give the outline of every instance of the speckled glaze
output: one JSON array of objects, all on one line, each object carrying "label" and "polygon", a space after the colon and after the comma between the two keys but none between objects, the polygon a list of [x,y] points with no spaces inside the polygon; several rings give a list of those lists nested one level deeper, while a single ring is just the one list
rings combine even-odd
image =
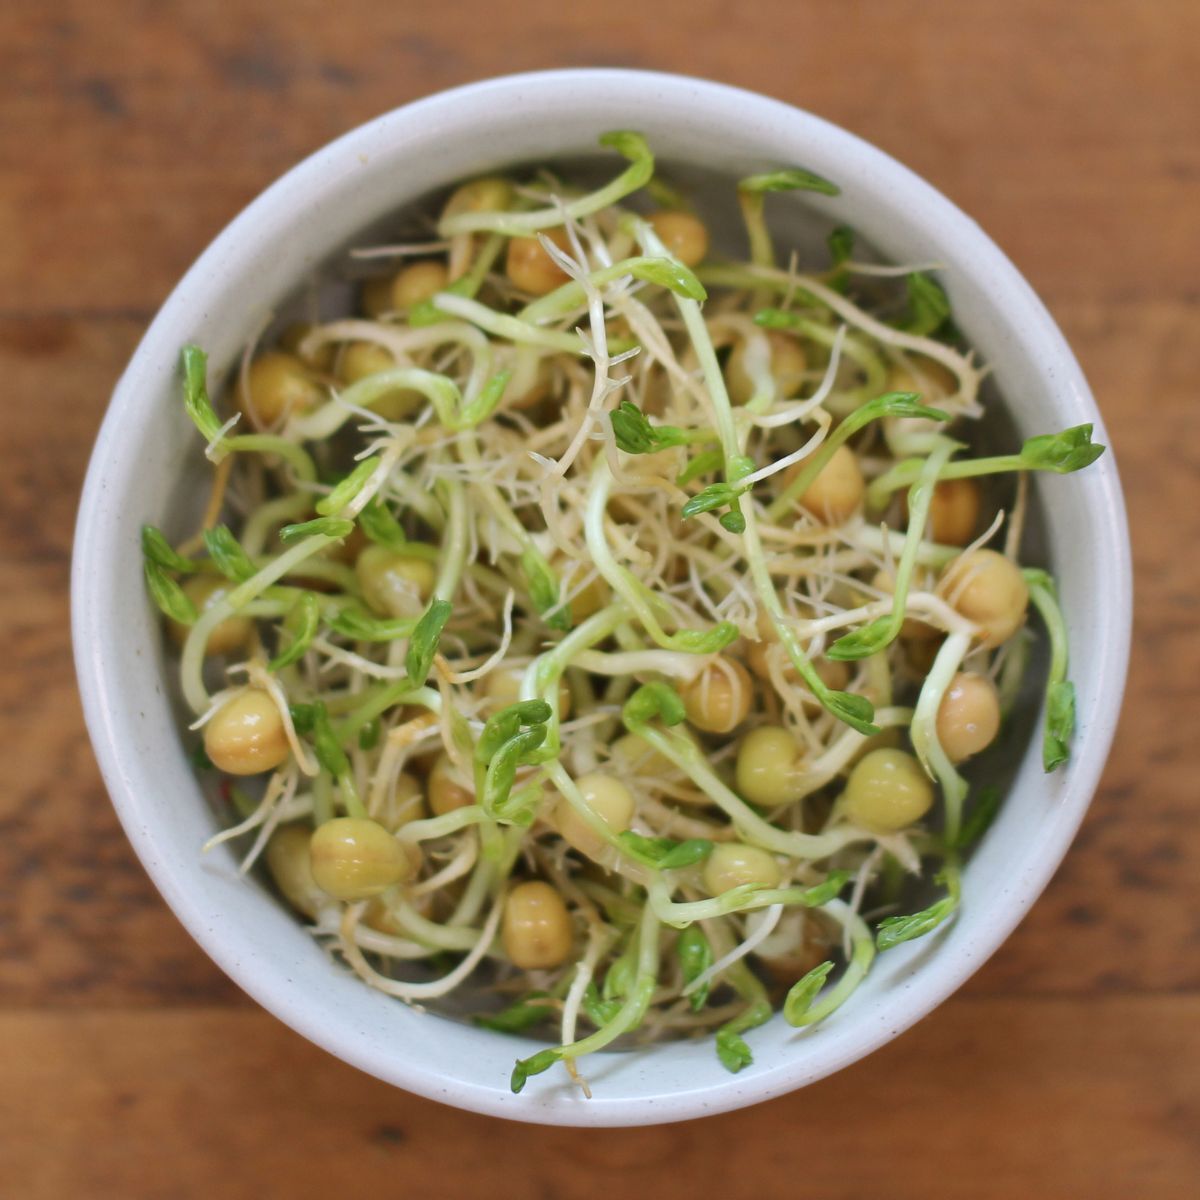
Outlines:
[{"label": "speckled glaze", "polygon": [[402,1088],[448,1104],[519,1120],[569,1125],[631,1125],[680,1120],[745,1106],[796,1089],[860,1059],[933,1010],[993,953],[1042,891],[1083,818],[1109,749],[1123,692],[1131,621],[1131,575],[1125,514],[1112,453],[1079,477],[1039,479],[1049,554],[1068,613],[1078,700],[1076,755],[1067,768],[1047,778],[1031,746],[997,822],[966,869],[961,915],[939,935],[887,952],[846,1006],[822,1027],[797,1033],[778,1018],[753,1034],[754,1065],[735,1077],[722,1069],[708,1042],[668,1044],[637,1053],[595,1056],[586,1065],[595,1098],[585,1101],[557,1069],[532,1080],[518,1097],[507,1086],[513,1059],[532,1045],[412,1010],[376,993],[330,963],[299,924],[262,889],[237,877],[230,853],[198,854],[214,825],[185,753],[158,624],[144,593],[137,536],[142,521],[179,522],[201,484],[196,435],[179,408],[177,363],[180,346],[193,339],[208,348],[217,371],[229,366],[248,331],[317,265],[361,230],[427,190],[509,162],[589,153],[599,132],[620,127],[642,130],[663,159],[703,164],[734,177],[774,166],[801,164],[839,182],[843,195],[819,203],[895,261],[941,261],[959,322],[994,371],[1018,430],[1025,435],[1090,421],[1107,441],[1086,381],[1053,321],[1016,269],[972,221],[909,170],[853,136],[800,110],[750,93],[686,77],[608,70],[578,70],[500,78],[433,96],[363,125],[306,160],[262,194],[208,247],[159,312],[114,393],[88,472],[76,534],[72,592],[76,661],[88,727],[107,785],[130,840],[167,902],[204,949],[251,996],[300,1033],[339,1057]]}]

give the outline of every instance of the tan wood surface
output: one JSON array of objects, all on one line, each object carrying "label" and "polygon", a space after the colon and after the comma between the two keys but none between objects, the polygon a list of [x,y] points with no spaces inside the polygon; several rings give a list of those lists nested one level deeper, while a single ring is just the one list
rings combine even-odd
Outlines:
[{"label": "tan wood surface", "polygon": [[[0,8],[0,571],[0,698],[6,781],[0,792],[0,1197],[428,1196],[893,1197],[1194,1197],[1200,1193],[1200,905],[1197,706],[1200,663],[1200,352],[1200,7],[1192,0],[818,0],[577,4],[218,0],[10,0]],[[1015,258],[1060,320],[1097,392],[1126,481],[1138,575],[1136,647],[1120,733],[1091,816],[1048,893],[997,957],[934,1016],[868,1061],[812,1088],[752,1110],[687,1125],[598,1133],[539,1130],[462,1114],[391,1090],[314,1049],[253,1006],[194,946],[151,888],[115,822],[84,735],[69,653],[67,586],[71,530],[82,472],[111,387],[158,303],[201,248],[251,196],[299,157],[363,119],[432,90],[508,70],[594,63],[672,68],[757,88],[830,117],[900,157],[961,203]]]}]

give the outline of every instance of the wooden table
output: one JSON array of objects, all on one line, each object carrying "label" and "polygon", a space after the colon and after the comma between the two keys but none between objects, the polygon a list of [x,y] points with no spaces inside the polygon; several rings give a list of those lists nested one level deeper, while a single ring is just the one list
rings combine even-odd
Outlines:
[{"label": "wooden table", "polygon": [[[459,2],[432,6],[362,2],[9,0],[0,11],[0,371],[5,409],[0,493],[6,782],[0,801],[0,1195],[6,1197],[312,1197],[376,1195],[578,1198],[620,1193],[676,1197],[1185,1196],[1200,1195],[1200,820],[1196,819],[1200,425],[1196,214],[1200,211],[1200,9],[1193,0],[992,0],[943,4],[930,0],[556,4]],[[538,1130],[459,1113],[387,1088],[316,1050],[247,1001],[190,942],[143,875],[113,817],[83,730],[68,647],[67,562],[79,482],[111,387],[157,305],[203,246],[259,189],[311,149],[370,116],[434,89],[509,70],[598,63],[674,68],[760,89],[832,118],[908,162],[981,221],[1043,294],[1079,354],[1103,408],[1127,486],[1139,582],[1136,646],[1122,726],[1101,790],[1077,844],[1041,903],[1000,953],[932,1019],[837,1078],[753,1110],[687,1125],[592,1133]]]}]

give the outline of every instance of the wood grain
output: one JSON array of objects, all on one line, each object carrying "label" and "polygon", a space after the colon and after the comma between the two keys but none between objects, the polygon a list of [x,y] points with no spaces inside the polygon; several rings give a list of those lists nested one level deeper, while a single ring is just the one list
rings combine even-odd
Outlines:
[{"label": "wood grain", "polygon": [[[1200,592],[1200,405],[1196,405],[1200,182],[1200,9],[1191,0],[943,3],[926,0],[826,0],[748,5],[703,0],[582,7],[517,0],[503,19],[479,0],[436,6],[301,2],[16,0],[0,9],[0,379],[4,380],[0,486],[0,710],[6,778],[0,813],[0,1196],[164,1197],[361,1194],[383,1185],[417,1196],[591,1197],[623,1188],[665,1197],[811,1195],[1194,1196],[1200,1168],[1200,823],[1195,818]],[[108,394],[152,312],[200,249],[249,198],[296,159],[362,119],[434,89],[502,71],[598,63],[679,69],[760,89],[833,118],[906,161],[957,200],[1012,254],[1054,311],[1096,389],[1127,488],[1138,576],[1136,645],[1120,733],[1098,797],[1075,847],[1042,901],[993,961],[934,1017],[871,1059],[799,1095],[694,1125],[588,1134],[526,1129],[454,1112],[391,1090],[321,1054],[250,1005],[185,936],[145,878],[112,815],[83,734],[67,639],[67,572],[77,490]]]},{"label": "wood grain", "polygon": [[[746,1111],[687,1124],[585,1132],[522,1126],[450,1110],[372,1081],[294,1037],[263,1013],[184,1009],[143,1013],[0,1014],[0,1039],[25,1047],[0,1098],[0,1161],[27,1200],[103,1195],[247,1200],[367,1195],[382,1185],[413,1197],[501,1195],[508,1200],[583,1200],[626,1188],[662,1200],[715,1196],[739,1200],[791,1194],[850,1200],[879,1195],[905,1200],[950,1193],[986,1200],[1055,1195],[1192,1200],[1196,1175],[1195,1105],[1200,1104],[1200,1079],[1176,1051],[1200,1020],[1197,998],[1118,998],[1096,1001],[1092,1022],[1080,1022],[1074,999],[977,999],[956,1003],[871,1059],[804,1091]],[[84,1154],[49,1154],[34,1130],[53,1130]],[[1148,1061],[1159,1063],[1155,1089],[1142,1086]]]}]

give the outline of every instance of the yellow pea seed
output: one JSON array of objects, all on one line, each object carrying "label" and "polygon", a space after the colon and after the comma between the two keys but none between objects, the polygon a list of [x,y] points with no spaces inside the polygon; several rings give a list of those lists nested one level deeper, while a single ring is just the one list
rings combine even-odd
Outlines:
[{"label": "yellow pea seed", "polygon": [[753,685],[749,673],[737,660],[717,655],[700,673],[697,677],[682,689],[682,696],[689,720],[695,727],[710,733],[729,733],[739,725],[749,713],[753,696]]},{"label": "yellow pea seed", "polygon": [[612,743],[609,751],[611,768],[618,776],[625,777],[639,776],[648,778],[669,780],[682,778],[682,774],[676,766],[636,734],[624,734]]},{"label": "yellow pea seed", "polygon": [[[942,637],[941,630],[914,616],[905,618],[901,626],[900,637],[912,641],[926,641]],[[880,591],[889,594],[894,593],[895,583],[894,577],[890,571],[882,568],[872,576],[872,586]],[[912,587],[914,589],[924,581],[914,579]]]},{"label": "yellow pea seed", "polygon": [[472,212],[490,212],[507,210],[512,198],[512,185],[505,179],[498,177],[482,177],[461,185],[450,195],[442,210],[442,216],[447,217]]},{"label": "yellow pea seed", "polygon": [[568,608],[573,624],[578,624],[608,604],[611,599],[610,589],[606,581],[599,574],[593,574],[586,584],[580,586],[584,578],[593,571],[590,565],[574,560],[568,560],[556,555],[549,563],[559,579],[562,594],[569,596]]},{"label": "yellow pea seed", "polygon": [[306,356],[300,353],[300,348],[304,340],[315,327],[311,322],[292,322],[282,331],[277,340],[278,348],[295,356],[306,366],[315,371],[326,372],[331,369],[335,355],[335,345],[331,342],[324,342],[310,355]]},{"label": "yellow pea seed", "polygon": [[[770,372],[777,390],[777,399],[789,399],[796,396],[803,382],[807,366],[807,359],[801,344],[794,338],[778,331],[767,331],[765,335],[769,350]],[[744,340],[737,343],[730,354],[725,372],[730,398],[737,404],[746,404],[755,393],[755,385],[746,367],[748,343]]]},{"label": "yellow pea seed", "polygon": [[933,804],[934,794],[932,785],[915,757],[901,750],[882,748],[871,751],[858,761],[851,772],[842,796],[843,811],[851,822],[881,834],[905,829],[926,814]]},{"label": "yellow pea seed", "polygon": [[[205,657],[230,655],[244,648],[251,642],[254,632],[254,621],[250,618],[234,614],[220,622],[210,632],[205,648]],[[205,575],[188,578],[182,585],[182,590],[194,604],[199,613],[210,608],[226,596],[233,585],[223,578]],[[190,627],[174,621],[168,621],[168,628],[172,638],[179,645],[184,644]]]},{"label": "yellow pea seed", "polygon": [[289,415],[307,412],[320,403],[324,395],[322,387],[306,366],[295,356],[279,351],[269,350],[258,356],[250,365],[247,372],[248,390],[244,390],[239,376],[234,392],[235,403],[255,428],[266,429],[282,423]]},{"label": "yellow pea seed", "polygon": [[[829,460],[800,497],[800,503],[811,515],[827,525],[841,525],[861,508],[865,490],[865,482],[855,454],[849,447],[842,445],[837,448]],[[783,473],[786,482],[801,469],[801,463]]]},{"label": "yellow pea seed", "polygon": [[391,306],[397,310],[408,310],[444,290],[449,283],[448,270],[444,264],[435,260],[421,260],[400,270],[395,276],[391,286]]},{"label": "yellow pea seed", "polygon": [[[613,776],[600,773],[589,773],[576,780],[576,785],[589,806],[611,831],[619,833],[627,829],[633,816],[635,805],[634,799],[628,788]],[[553,821],[560,834],[568,844],[593,860],[602,858],[608,849],[607,843],[565,797],[560,797],[554,809]]]},{"label": "yellow pea seed", "polygon": [[435,815],[439,816],[458,808],[466,807],[475,803],[475,795],[473,787],[467,786],[460,781],[453,764],[446,753],[442,752],[435,761],[428,778],[427,787],[430,808]]},{"label": "yellow pea seed", "polygon": [[706,890],[713,896],[719,895],[735,887],[746,884],[756,884],[768,888],[778,887],[781,877],[781,871],[774,857],[767,851],[757,847],[735,842],[722,842],[715,845],[703,868],[703,879]]},{"label": "yellow pea seed", "polygon": [[559,965],[570,955],[573,939],[571,919],[563,899],[554,887],[544,881],[531,881],[518,884],[511,889],[506,899],[502,920],[501,939],[505,952],[514,965],[525,970],[552,968]]},{"label": "yellow pea seed", "polygon": [[365,548],[359,555],[355,565],[356,574],[367,606],[380,615],[398,618],[419,616],[423,611],[436,583],[436,571],[434,565],[426,559],[396,553],[380,545],[372,545]]},{"label": "yellow pea seed", "polygon": [[1015,633],[1023,622],[1028,602],[1028,587],[1019,569],[1003,555],[993,550],[979,549],[958,556],[945,567],[936,589],[961,615],[978,626],[982,645],[989,647],[1000,645]]},{"label": "yellow pea seed", "polygon": [[411,877],[413,870],[412,860],[395,837],[375,821],[366,818],[338,817],[325,822],[313,834],[309,851],[313,877],[318,886],[333,898],[344,901],[355,901],[377,895]]},{"label": "yellow pea seed", "polygon": [[362,283],[360,291],[360,304],[363,314],[369,319],[378,320],[392,310],[392,293],[393,277],[389,275],[371,277]]},{"label": "yellow pea seed", "polygon": [[963,546],[970,542],[978,525],[981,506],[981,496],[979,486],[973,478],[943,480],[935,485],[931,499],[928,517],[927,531],[932,540],[940,544]]},{"label": "yellow pea seed", "polygon": [[706,225],[693,214],[678,210],[659,210],[646,219],[670,254],[689,267],[697,266],[706,256],[709,245],[709,235]]},{"label": "yellow pea seed", "polygon": [[946,398],[958,390],[958,379],[950,370],[937,360],[922,356],[915,356],[906,364],[894,364],[889,370],[886,389],[891,392],[917,392],[928,402]]},{"label": "yellow pea seed", "polygon": [[[782,667],[782,678],[795,687],[803,686],[801,677],[779,642],[773,639],[764,638],[757,641],[748,642],[745,651],[746,663],[755,676],[766,682],[771,682],[771,659],[776,656]],[[811,664],[819,677],[826,686],[834,690],[844,690],[850,681],[850,670],[846,662],[820,657],[811,660]]]},{"label": "yellow pea seed", "polygon": [[[547,294],[568,281],[568,276],[549,255],[536,236],[512,238],[509,243],[506,258],[506,273],[513,286],[523,292],[536,296]],[[562,250],[569,252],[570,248],[567,236],[562,229],[545,230],[545,236]]]},{"label": "yellow pea seed", "polygon": [[251,775],[274,769],[287,759],[290,749],[280,711],[265,690],[248,689],[227,700],[204,727],[205,750],[211,762],[220,770],[232,775]]},{"label": "yellow pea seed", "polygon": [[279,828],[270,838],[264,852],[267,867],[275,884],[292,908],[311,919],[315,919],[320,908],[328,900],[328,896],[316,883],[313,877],[310,859],[311,828],[305,824],[293,823]]},{"label": "yellow pea seed", "polygon": [[[350,343],[343,348],[338,365],[338,374],[345,383],[350,385],[382,372],[395,369],[397,364],[390,352],[377,343],[359,341]],[[416,389],[396,388],[372,400],[369,407],[386,421],[400,421],[416,412],[426,400]]]},{"label": "yellow pea seed", "polygon": [[777,807],[793,803],[805,795],[801,747],[791,732],[779,726],[764,726],[752,730],[744,736],[739,747],[736,763],[736,788],[746,800],[762,806]]},{"label": "yellow pea seed", "polygon": [[944,695],[937,714],[936,727],[939,743],[952,762],[959,763],[984,749],[993,742],[1000,729],[1000,712],[998,696],[994,684],[986,677],[972,672],[959,672],[952,680]]}]

